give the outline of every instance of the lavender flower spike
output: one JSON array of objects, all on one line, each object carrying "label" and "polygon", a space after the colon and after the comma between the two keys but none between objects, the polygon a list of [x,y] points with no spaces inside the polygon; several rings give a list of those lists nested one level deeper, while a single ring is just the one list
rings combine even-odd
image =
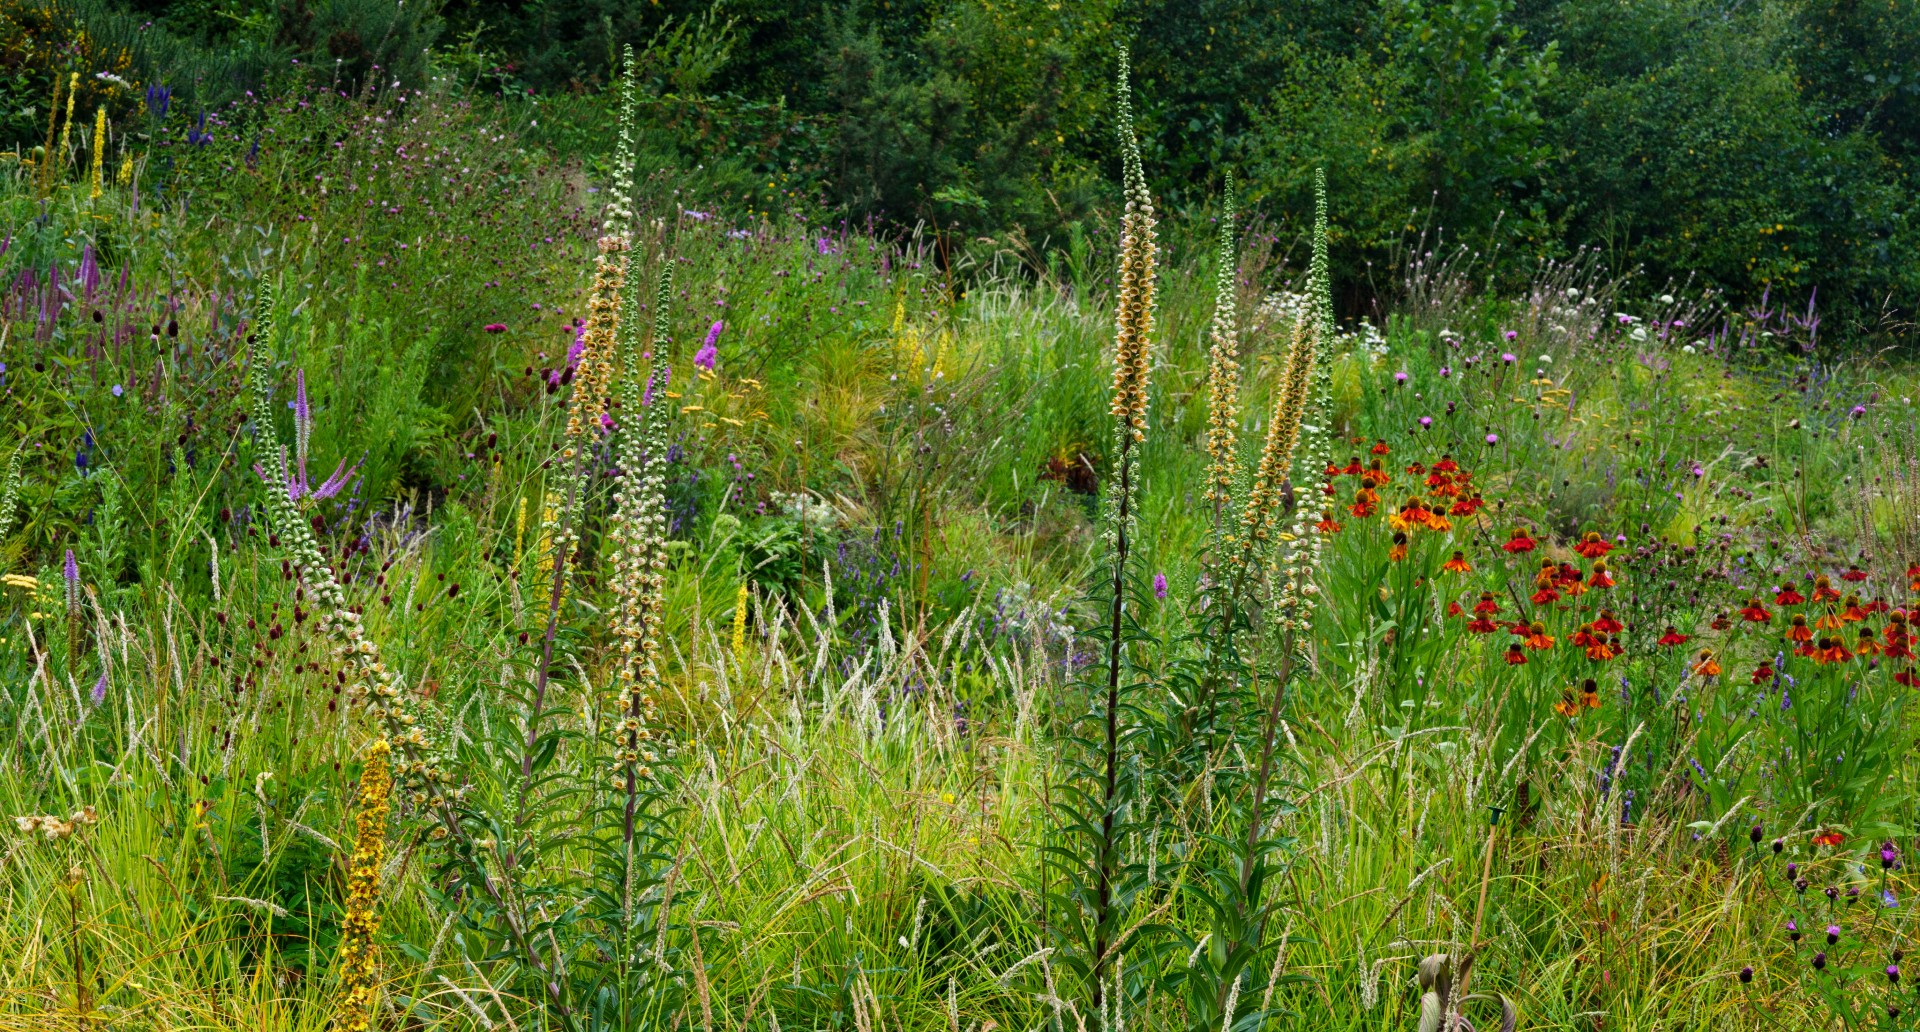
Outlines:
[{"label": "lavender flower spike", "polygon": [[90,692],[90,702],[97,707],[105,703],[108,684],[108,677],[104,668]]}]

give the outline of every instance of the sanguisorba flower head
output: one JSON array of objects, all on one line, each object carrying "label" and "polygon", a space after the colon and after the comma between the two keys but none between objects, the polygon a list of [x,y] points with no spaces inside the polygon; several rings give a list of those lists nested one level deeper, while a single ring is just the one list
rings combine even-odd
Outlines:
[{"label": "sanguisorba flower head", "polygon": [[385,739],[376,739],[368,749],[357,793],[361,808],[356,820],[356,837],[348,878],[348,890],[337,956],[340,967],[335,1028],[343,1032],[365,1032],[373,1028],[379,987],[379,964],[375,938],[380,924],[379,903],[380,878],[385,852],[391,782],[389,770],[389,746]]}]

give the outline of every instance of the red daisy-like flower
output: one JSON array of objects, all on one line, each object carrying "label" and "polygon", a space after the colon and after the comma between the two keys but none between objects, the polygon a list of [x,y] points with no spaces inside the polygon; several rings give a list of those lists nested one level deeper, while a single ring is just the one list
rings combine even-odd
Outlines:
[{"label": "red daisy-like flower", "polygon": [[1689,636],[1679,633],[1673,626],[1669,625],[1665,629],[1665,633],[1657,640],[1657,644],[1664,646],[1675,646],[1683,644],[1689,640]]},{"label": "red daisy-like flower", "polygon": [[1740,610],[1742,618],[1749,622],[1770,622],[1771,614],[1761,604],[1758,599],[1750,599],[1747,605]]},{"label": "red daisy-like flower", "polygon": [[1479,634],[1489,634],[1497,631],[1498,627],[1489,617],[1480,616],[1466,624],[1466,628],[1469,632]]},{"label": "red daisy-like flower", "polygon": [[1856,565],[1849,565],[1846,571],[1841,574],[1841,578],[1846,581],[1853,582],[1858,582],[1865,581],[1868,577],[1867,573],[1863,571]]},{"label": "red daisy-like flower", "polygon": [[1390,453],[1390,449],[1384,439],[1377,439],[1370,451],[1372,455],[1386,455]]},{"label": "red daisy-like flower", "polygon": [[1617,634],[1624,630],[1624,626],[1616,618],[1612,610],[1603,608],[1594,622],[1595,631],[1611,634]]},{"label": "red daisy-like flower", "polygon": [[1536,543],[1523,528],[1515,528],[1508,539],[1502,546],[1503,550],[1513,554],[1518,554],[1532,551],[1536,547]]},{"label": "red daisy-like flower", "polygon": [[1612,544],[1604,540],[1598,532],[1588,531],[1574,548],[1575,552],[1585,558],[1594,559],[1608,554],[1612,548]]},{"label": "red daisy-like flower", "polygon": [[1775,601],[1777,605],[1786,606],[1804,603],[1806,599],[1790,585],[1786,585],[1776,592]]}]

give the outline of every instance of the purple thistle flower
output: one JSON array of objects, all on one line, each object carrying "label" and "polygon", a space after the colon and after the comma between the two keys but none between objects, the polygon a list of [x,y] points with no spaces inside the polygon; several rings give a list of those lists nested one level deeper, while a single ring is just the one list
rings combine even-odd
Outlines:
[{"label": "purple thistle flower", "polygon": [[1837,943],[1841,933],[1841,928],[1836,924],[1830,924],[1826,929],[1826,937],[1828,945],[1833,945]]},{"label": "purple thistle flower", "polygon": [[1422,429],[1429,429],[1433,422],[1431,417],[1427,416],[1421,416],[1418,421]]},{"label": "purple thistle flower", "polygon": [[1898,860],[1899,853],[1897,848],[1891,840],[1884,842],[1879,852],[1881,863],[1883,870],[1892,869]]}]

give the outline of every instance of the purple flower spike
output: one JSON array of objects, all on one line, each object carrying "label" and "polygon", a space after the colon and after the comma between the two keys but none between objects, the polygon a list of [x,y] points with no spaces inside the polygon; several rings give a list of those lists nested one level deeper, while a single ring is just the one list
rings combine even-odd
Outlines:
[{"label": "purple flower spike", "polygon": [[90,692],[90,701],[96,708],[105,702],[108,683],[107,673],[104,669]]},{"label": "purple flower spike", "polygon": [[710,372],[717,366],[717,342],[724,328],[724,321],[715,321],[710,328],[701,348],[697,352],[693,359],[695,366]]},{"label": "purple flower spike", "polygon": [[1164,573],[1156,573],[1153,579],[1154,596],[1158,599],[1165,599],[1168,592],[1168,584],[1167,579]]},{"label": "purple flower spike", "polygon": [[63,575],[69,590],[78,590],[80,577],[75,556],[71,549],[66,549],[63,570]]}]

